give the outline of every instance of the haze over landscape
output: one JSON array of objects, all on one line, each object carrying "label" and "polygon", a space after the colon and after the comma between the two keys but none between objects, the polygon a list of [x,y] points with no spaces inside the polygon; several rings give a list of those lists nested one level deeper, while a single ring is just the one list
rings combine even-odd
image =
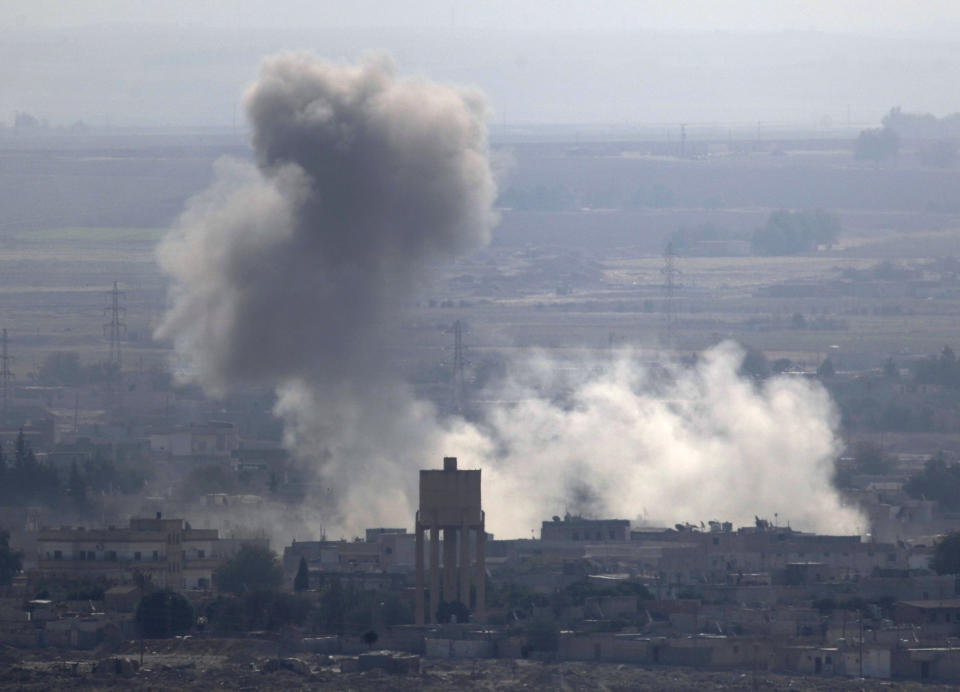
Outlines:
[{"label": "haze over landscape", "polygon": [[263,56],[283,50],[311,50],[329,59],[353,61],[372,49],[392,53],[401,73],[483,88],[500,124],[608,124],[636,126],[679,122],[754,125],[758,122],[825,128],[875,123],[893,104],[942,115],[953,112],[952,81],[958,70],[957,30],[960,12],[953,3],[931,0],[923,2],[688,2],[677,5],[655,2],[511,2],[287,3],[247,2],[236,12],[230,4],[117,2],[73,3],[10,1],[0,19],[0,114],[22,109],[66,126],[79,119],[92,126],[244,127],[239,97]]},{"label": "haze over landscape", "polygon": [[[181,652],[157,643],[140,673],[146,685],[169,686],[190,655],[190,684],[235,684],[240,674],[307,676],[312,683],[376,685],[367,666],[402,675],[422,670],[438,690],[463,687],[437,658],[539,658],[546,670],[531,688],[564,688],[556,660],[755,671],[792,675],[960,682],[960,496],[960,96],[960,7],[948,2],[544,2],[199,2],[7,0],[0,29],[0,643],[42,652],[14,672],[42,686],[62,683],[49,647],[79,648],[83,639],[119,673],[134,637],[196,636]],[[281,654],[238,671],[262,640]],[[633,667],[596,685],[627,689],[638,684]],[[485,669],[490,680],[528,679],[514,669]],[[847,613],[856,611],[860,639],[848,635]],[[386,659],[362,658],[380,638]]]}]

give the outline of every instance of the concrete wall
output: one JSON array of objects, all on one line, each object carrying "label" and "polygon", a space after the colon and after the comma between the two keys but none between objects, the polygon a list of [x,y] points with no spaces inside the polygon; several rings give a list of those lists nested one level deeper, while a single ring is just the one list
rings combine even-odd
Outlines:
[{"label": "concrete wall", "polygon": [[496,653],[496,648],[491,640],[425,638],[425,655],[429,658],[446,658],[459,659],[492,658]]}]

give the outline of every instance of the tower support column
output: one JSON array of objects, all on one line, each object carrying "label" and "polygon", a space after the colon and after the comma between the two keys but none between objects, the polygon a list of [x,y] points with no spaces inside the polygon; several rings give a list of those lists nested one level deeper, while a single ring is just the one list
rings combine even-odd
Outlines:
[{"label": "tower support column", "polygon": [[424,526],[420,523],[418,515],[415,530],[415,625],[424,625],[425,598],[424,593],[425,582],[424,565]]},{"label": "tower support column", "polygon": [[470,605],[471,575],[470,542],[470,528],[465,519],[464,520],[459,530],[460,550],[459,566],[460,572],[460,579],[459,590],[460,596],[459,600],[469,609]]},{"label": "tower support column", "polygon": [[486,623],[485,598],[485,545],[486,537],[484,520],[482,519],[477,529],[475,575],[476,603],[474,611],[476,621],[482,623]]},{"label": "tower support column", "polygon": [[436,613],[440,595],[439,551],[440,539],[440,532],[439,527],[434,524],[431,528],[430,557],[430,594],[428,616],[427,621],[431,624],[436,623]]}]

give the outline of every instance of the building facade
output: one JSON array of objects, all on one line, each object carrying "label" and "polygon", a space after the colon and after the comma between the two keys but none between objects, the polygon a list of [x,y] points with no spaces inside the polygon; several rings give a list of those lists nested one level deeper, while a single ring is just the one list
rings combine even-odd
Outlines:
[{"label": "building facade", "polygon": [[228,557],[220,549],[218,531],[208,529],[193,529],[181,519],[165,519],[159,515],[155,518],[132,518],[127,528],[88,529],[81,527],[44,528],[39,531],[37,542],[39,572],[51,575],[102,577],[130,583],[138,573],[159,587],[177,589],[203,589],[211,587],[213,571]]}]

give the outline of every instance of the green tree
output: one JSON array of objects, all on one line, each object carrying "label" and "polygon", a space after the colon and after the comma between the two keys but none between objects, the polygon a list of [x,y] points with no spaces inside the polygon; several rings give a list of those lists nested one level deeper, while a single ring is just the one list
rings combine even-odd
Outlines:
[{"label": "green tree", "polygon": [[910,478],[904,486],[905,492],[914,498],[932,500],[939,502],[942,509],[953,511],[960,509],[960,466],[954,465],[948,466],[941,457],[936,457],[927,462],[923,471]]},{"label": "green tree", "polygon": [[881,161],[894,156],[898,153],[900,140],[899,135],[892,129],[886,126],[882,128],[870,129],[861,131],[854,145],[854,155],[859,160]]},{"label": "green tree", "polygon": [[745,354],[739,370],[741,375],[752,378],[755,380],[761,380],[767,378],[770,374],[770,368],[766,357],[762,351],[754,348],[748,348]]},{"label": "green tree", "polygon": [[452,601],[445,601],[441,600],[438,604],[436,612],[436,618],[438,623],[447,623],[452,622],[455,618],[457,623],[464,623],[469,621],[470,617],[470,610],[465,604],[458,600]]},{"label": "green tree", "polygon": [[347,608],[346,595],[339,579],[335,577],[327,585],[320,598],[320,614],[323,626],[329,631],[342,632],[345,624],[345,616]]},{"label": "green tree", "polygon": [[938,541],[935,547],[934,555],[931,561],[931,567],[939,574],[960,574],[960,532],[953,532]]},{"label": "green tree", "polygon": [[560,630],[559,625],[556,621],[546,618],[535,618],[527,626],[527,645],[534,651],[554,652],[558,650],[559,646]]},{"label": "green tree", "polygon": [[245,618],[245,625],[248,630],[267,630],[271,631],[289,625],[302,625],[306,620],[310,611],[310,605],[299,597],[289,593],[272,590],[256,590],[246,594],[243,599],[243,606]]},{"label": "green tree", "polygon": [[28,448],[22,427],[21,427],[15,440],[15,444],[14,449],[15,453],[14,460],[14,467],[20,469],[27,465],[28,461]]},{"label": "green tree", "polygon": [[87,506],[86,483],[78,468],[75,459],[71,464],[69,483],[68,489],[71,502],[75,510],[79,511],[83,511]]},{"label": "green tree", "polygon": [[945,346],[938,357],[931,356],[916,363],[914,367],[914,375],[917,382],[921,384],[932,384],[947,387],[960,387],[960,366],[953,350],[949,346]]},{"label": "green tree", "polygon": [[884,377],[890,379],[894,379],[899,378],[899,370],[895,362],[891,356],[884,364],[883,369],[884,373]]},{"label": "green tree", "polygon": [[193,608],[183,595],[170,590],[162,590],[150,594],[142,598],[136,610],[135,619],[143,636],[150,638],[165,638],[185,633],[192,627],[194,619]]},{"label": "green tree", "polygon": [[48,355],[42,362],[37,373],[38,381],[45,384],[75,386],[82,383],[82,370],[78,353],[74,351],[56,351]]},{"label": "green tree", "polygon": [[855,465],[859,473],[878,475],[882,475],[886,473],[890,470],[891,464],[890,460],[879,445],[868,441],[862,441],[857,443],[854,454]]},{"label": "green tree", "polygon": [[9,532],[5,530],[0,530],[0,586],[6,586],[10,584],[15,576],[22,570],[22,553],[11,549],[9,543]]},{"label": "green tree", "polygon": [[837,242],[841,228],[840,220],[837,215],[818,209],[797,211],[779,210],[771,213],[762,227],[756,229],[751,239],[752,248],[755,254],[769,256],[798,254],[815,250],[821,245],[830,246]]},{"label": "green tree", "polygon": [[302,555],[299,565],[297,573],[294,580],[294,591],[301,592],[307,590],[309,586],[309,570],[305,559]]},{"label": "green tree", "polygon": [[225,634],[239,632],[244,629],[244,605],[240,598],[233,596],[221,596],[207,604],[205,611],[206,616],[213,630],[219,634]]},{"label": "green tree", "polygon": [[794,366],[791,360],[786,358],[780,358],[773,361],[770,365],[771,371],[775,374],[780,374],[789,370]]},{"label": "green tree", "polygon": [[218,591],[240,594],[258,590],[273,590],[279,588],[283,581],[283,574],[275,554],[269,549],[251,544],[244,544],[234,557],[225,562],[214,573],[213,578]]},{"label": "green tree", "polygon": [[817,369],[817,376],[822,379],[827,379],[832,378],[837,374],[830,358],[826,358]]}]

